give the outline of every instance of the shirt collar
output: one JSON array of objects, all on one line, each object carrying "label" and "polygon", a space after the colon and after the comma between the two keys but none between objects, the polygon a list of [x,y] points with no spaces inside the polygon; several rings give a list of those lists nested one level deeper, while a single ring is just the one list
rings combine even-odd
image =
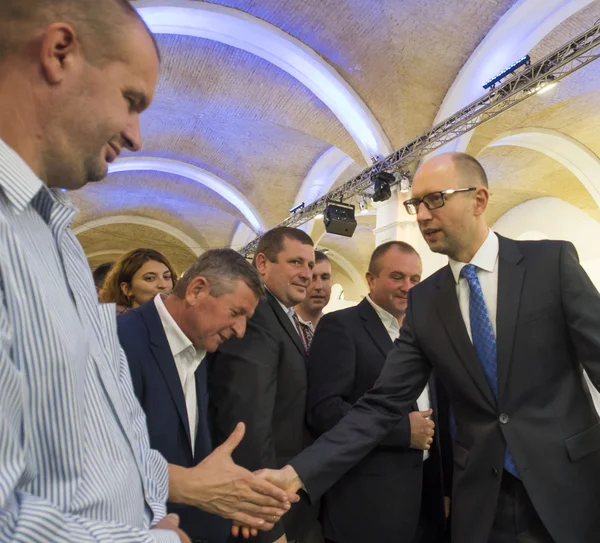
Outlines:
[{"label": "shirt collar", "polygon": [[386,328],[389,328],[390,326],[394,326],[399,328],[398,320],[390,313],[376,304],[371,298],[369,293],[366,297],[367,300],[371,305],[374,309]]},{"label": "shirt collar", "polygon": [[60,189],[48,188],[17,153],[0,138],[0,187],[18,214],[23,212],[41,190],[46,191],[51,201],[65,208],[63,215],[67,215],[66,220],[70,224],[78,211],[67,197]]},{"label": "shirt collar", "polygon": [[282,303],[276,295],[265,286],[265,288],[274,298],[280,306],[285,313],[290,317],[294,317],[293,316],[295,312],[293,308],[294,307],[289,307]]},{"label": "shirt collar", "polygon": [[297,311],[294,310],[296,309],[291,308],[295,315],[297,316],[298,320],[301,324],[313,329],[313,326],[312,321],[307,321],[303,319]]},{"label": "shirt collar", "polygon": [[[497,235],[489,228],[488,236],[482,245],[469,263],[474,265],[478,268],[492,273],[495,269],[499,253],[499,241]],[[449,264],[453,274],[456,283],[459,284],[461,270],[468,263],[459,262],[449,258]]]},{"label": "shirt collar", "polygon": [[197,353],[189,338],[185,335],[171,315],[164,304],[161,294],[157,294],[154,299],[154,302],[165,332],[173,357],[189,349],[193,354]]}]

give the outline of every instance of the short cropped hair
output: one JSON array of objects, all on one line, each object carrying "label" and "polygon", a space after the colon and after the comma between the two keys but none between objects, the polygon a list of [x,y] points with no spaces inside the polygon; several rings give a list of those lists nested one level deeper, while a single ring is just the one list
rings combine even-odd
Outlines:
[{"label": "short cropped hair", "polygon": [[226,249],[211,249],[202,254],[183,275],[174,287],[173,292],[180,300],[184,298],[188,287],[193,280],[198,277],[203,277],[208,281],[211,296],[218,297],[234,290],[236,282],[241,280],[245,283],[259,300],[265,295],[263,283],[256,269],[240,254],[234,250],[225,248]]},{"label": "short cropped hair", "polygon": [[488,179],[484,169],[480,162],[477,159],[466,153],[461,153],[457,152],[452,154],[452,160],[461,177],[470,184],[474,181],[480,185],[488,188]]},{"label": "short cropped hair", "polygon": [[416,254],[420,259],[420,256],[413,246],[403,241],[389,241],[378,246],[373,252],[370,259],[368,270],[373,276],[378,277],[381,271],[381,259],[391,248],[396,248],[402,252],[409,254]]},{"label": "short cropped hair", "polygon": [[263,253],[270,262],[277,262],[278,256],[283,250],[284,240],[291,239],[306,245],[314,246],[313,240],[302,230],[290,227],[276,227],[266,232],[260,239],[255,252],[253,263],[254,265],[256,261],[256,255]]},{"label": "short cropped hair", "polygon": [[94,269],[92,273],[95,285],[97,289],[102,289],[106,277],[109,272],[113,267],[115,263],[113,262],[107,262],[101,264]]},{"label": "short cropped hair", "polygon": [[323,252],[319,250],[315,250],[315,264],[317,264],[324,261],[328,261],[329,263],[329,259],[327,255]]},{"label": "short cropped hair", "polygon": [[128,25],[137,20],[145,26],[153,40],[158,55],[158,47],[154,37],[135,9],[128,0],[0,0],[0,61],[4,60],[9,54],[23,46],[37,28],[44,27],[56,22],[63,22],[71,25],[76,31],[88,61],[93,64],[100,64],[112,60],[120,59],[121,43],[128,30]]}]

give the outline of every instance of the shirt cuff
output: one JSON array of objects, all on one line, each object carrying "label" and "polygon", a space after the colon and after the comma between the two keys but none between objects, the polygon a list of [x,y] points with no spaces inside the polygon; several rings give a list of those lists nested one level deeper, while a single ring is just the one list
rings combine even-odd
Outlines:
[{"label": "shirt cuff", "polygon": [[181,543],[181,540],[177,533],[171,530],[166,530],[154,529],[149,532],[153,543]]}]

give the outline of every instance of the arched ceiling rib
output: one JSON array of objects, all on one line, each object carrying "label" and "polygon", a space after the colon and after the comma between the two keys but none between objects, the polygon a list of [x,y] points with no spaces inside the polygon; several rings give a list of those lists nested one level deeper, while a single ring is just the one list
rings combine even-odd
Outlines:
[{"label": "arched ceiling rib", "polygon": [[158,34],[180,34],[213,40],[248,51],[272,63],[288,73],[306,86],[324,103],[330,108],[352,136],[360,149],[366,163],[372,156],[388,154],[392,149],[386,136],[377,121],[362,100],[344,79],[319,55],[299,40],[270,24],[247,13],[215,4],[185,0],[142,0],[136,3],[136,7],[152,31]]}]

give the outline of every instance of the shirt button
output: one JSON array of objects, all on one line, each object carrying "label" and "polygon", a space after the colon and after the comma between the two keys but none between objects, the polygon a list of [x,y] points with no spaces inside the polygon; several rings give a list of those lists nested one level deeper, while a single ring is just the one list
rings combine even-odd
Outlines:
[{"label": "shirt button", "polygon": [[491,471],[492,475],[497,477],[498,475],[498,470],[496,468],[492,468]]},{"label": "shirt button", "polygon": [[501,424],[506,424],[509,422],[509,418],[508,415],[504,414],[502,414],[499,416],[499,420]]}]

